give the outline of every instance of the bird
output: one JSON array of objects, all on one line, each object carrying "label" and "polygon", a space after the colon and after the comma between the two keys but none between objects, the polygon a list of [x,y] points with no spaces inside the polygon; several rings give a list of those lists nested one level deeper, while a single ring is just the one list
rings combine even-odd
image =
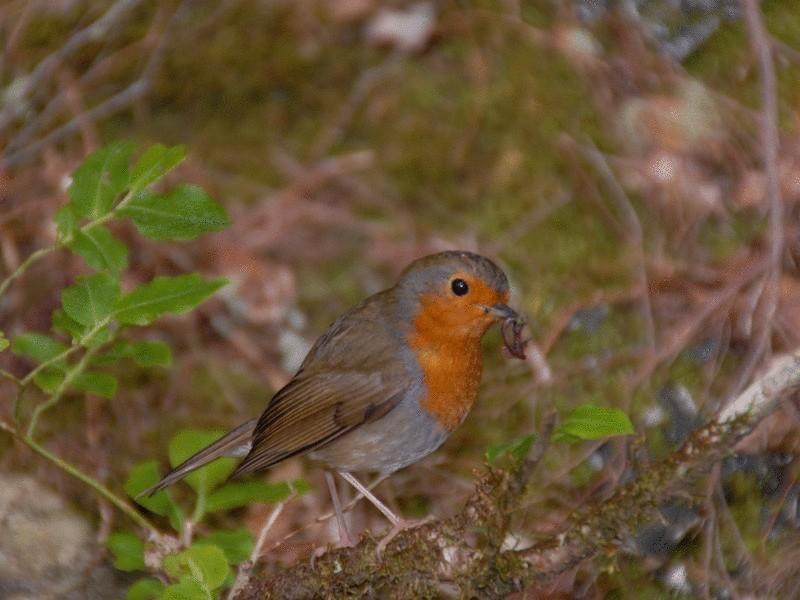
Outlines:
[{"label": "bird", "polygon": [[207,463],[224,456],[242,458],[231,478],[267,469],[291,457],[304,454],[325,467],[325,476],[336,514],[341,544],[352,545],[353,539],[342,514],[333,472],[338,474],[385,515],[393,526],[383,543],[414,522],[397,516],[352,474],[375,471],[383,478],[416,462],[438,449],[464,420],[478,397],[482,368],[481,338],[492,325],[500,322],[505,346],[513,357],[524,358],[524,344],[519,336],[525,320],[508,305],[510,293],[507,275],[490,259],[472,252],[450,250],[422,257],[405,267],[394,286],[370,296],[335,320],[312,346],[294,377],[272,396],[260,417],[247,421],[172,469],[159,482],[141,494],[151,494],[166,488]]}]

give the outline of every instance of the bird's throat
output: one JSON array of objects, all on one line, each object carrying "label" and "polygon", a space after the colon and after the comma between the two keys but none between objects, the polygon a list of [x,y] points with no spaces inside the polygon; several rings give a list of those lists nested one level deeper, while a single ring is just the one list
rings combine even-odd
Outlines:
[{"label": "bird's throat", "polygon": [[413,324],[408,341],[423,372],[425,392],[420,401],[421,406],[434,417],[448,431],[454,431],[465,418],[478,396],[482,369],[482,354],[480,341],[484,328],[464,327],[448,318],[442,318],[436,305],[423,306]]}]

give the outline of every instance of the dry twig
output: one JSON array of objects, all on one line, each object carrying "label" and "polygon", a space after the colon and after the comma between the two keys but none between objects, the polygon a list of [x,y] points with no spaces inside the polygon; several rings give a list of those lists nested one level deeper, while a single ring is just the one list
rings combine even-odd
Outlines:
[{"label": "dry twig", "polygon": [[769,210],[768,226],[769,260],[769,270],[766,276],[765,289],[762,299],[761,319],[754,342],[745,361],[736,389],[741,389],[759,363],[767,354],[773,327],[773,320],[777,309],[784,243],[784,213],[779,170],[779,145],[777,81],[772,56],[772,48],[769,35],[763,23],[757,0],[743,0],[744,12],[750,39],[758,63],[761,81],[762,110],[760,128],[761,147],[767,182],[766,187]]}]

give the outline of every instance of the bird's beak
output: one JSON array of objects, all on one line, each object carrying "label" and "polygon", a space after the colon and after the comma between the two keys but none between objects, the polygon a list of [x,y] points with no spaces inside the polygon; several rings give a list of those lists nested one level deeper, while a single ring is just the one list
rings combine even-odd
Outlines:
[{"label": "bird's beak", "polygon": [[503,303],[499,303],[492,305],[481,305],[486,314],[490,314],[501,322],[501,328],[504,344],[509,353],[513,356],[520,359],[525,359],[525,354],[524,349],[526,342],[522,338],[521,334],[525,324],[524,319],[514,309]]},{"label": "bird's beak", "polygon": [[523,321],[522,317],[513,309],[504,303],[499,303],[492,305],[480,305],[486,313],[495,317],[499,320],[504,320],[502,321],[510,320]]}]

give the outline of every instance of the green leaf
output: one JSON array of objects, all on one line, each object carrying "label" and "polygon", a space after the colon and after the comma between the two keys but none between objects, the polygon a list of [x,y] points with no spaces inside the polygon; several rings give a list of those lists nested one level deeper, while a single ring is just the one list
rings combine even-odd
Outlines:
[{"label": "green leaf", "polygon": [[117,280],[106,273],[99,273],[92,276],[79,278],[76,284],[62,291],[62,304],[65,313],[75,321],[87,327],[94,327],[111,315],[119,296],[119,286]]},{"label": "green leaf", "polygon": [[11,349],[16,355],[26,357],[38,362],[43,362],[53,358],[67,349],[65,345],[51,338],[45,334],[30,332],[15,337],[12,342]]},{"label": "green leaf", "polygon": [[107,540],[107,545],[109,549],[115,557],[113,564],[116,569],[124,571],[129,571],[144,570],[145,566],[144,559],[144,544],[142,540],[134,534],[125,532],[115,532],[110,535]]},{"label": "green leaf", "polygon": [[97,271],[108,271],[116,276],[128,266],[128,250],[126,246],[115,238],[108,229],[102,226],[95,226],[85,231],[76,231],[70,247],[85,260],[90,267]]},{"label": "green leaf", "polygon": [[291,482],[290,485],[294,493],[301,496],[310,492],[312,488],[310,484],[306,481],[302,479],[298,479]]},{"label": "green leaf", "polygon": [[72,209],[77,216],[92,219],[96,219],[109,213],[113,206],[117,197],[127,188],[129,180],[129,162],[133,147],[129,142],[115,142],[95,152],[85,159],[72,175],[72,181],[68,189],[68,194]]},{"label": "green leaf", "polygon": [[178,583],[168,586],[161,595],[160,600],[208,600],[212,597],[208,589],[199,582],[191,577],[188,576],[181,579]]},{"label": "green leaf", "polygon": [[163,315],[184,313],[194,308],[205,300],[226,283],[224,279],[219,279],[208,281],[204,280],[197,274],[190,274],[173,277],[157,277],[150,282],[135,289],[121,298],[117,305],[116,316],[119,321],[126,324],[145,325],[151,323]]},{"label": "green leaf", "polygon": [[149,577],[138,579],[126,592],[125,600],[154,600],[159,598],[165,587],[161,581],[155,578]]},{"label": "green leaf", "polygon": [[160,144],[156,144],[147,149],[142,155],[133,169],[131,175],[130,187],[133,192],[143,189],[160,178],[180,164],[185,158],[186,154],[184,146],[167,147]]},{"label": "green leaf", "polygon": [[277,483],[273,484],[256,481],[236,482],[228,483],[209,494],[206,503],[206,510],[212,512],[237,508],[254,502],[271,503],[279,502],[286,499],[291,492],[290,484],[286,483]]},{"label": "green leaf", "polygon": [[34,383],[43,391],[47,393],[53,393],[61,384],[65,377],[65,372],[63,367],[51,366],[40,371],[33,379]]},{"label": "green leaf", "polygon": [[127,343],[131,358],[140,366],[153,366],[170,367],[172,363],[172,355],[170,346],[163,342],[157,341],[136,341]]},{"label": "green leaf", "polygon": [[72,387],[78,390],[106,398],[111,399],[115,396],[118,384],[116,378],[108,374],[99,372],[86,371],[77,376],[72,382]]},{"label": "green leaf", "polygon": [[76,321],[67,315],[61,307],[53,311],[52,316],[52,328],[56,331],[70,337],[76,341],[80,340],[86,332],[87,328]]},{"label": "green leaf", "polygon": [[124,341],[117,344],[106,352],[98,356],[92,361],[92,365],[108,365],[117,363],[121,359],[131,359],[141,366],[154,366],[169,367],[172,363],[172,355],[170,347],[165,342],[155,341]]},{"label": "green leaf", "polygon": [[5,350],[9,347],[10,343],[8,339],[5,336],[4,332],[0,331],[0,352],[4,351]]},{"label": "green leaf", "polygon": [[72,208],[69,204],[60,208],[55,215],[54,220],[57,226],[57,236],[60,241],[72,237],[78,228],[79,220]]},{"label": "green leaf", "polygon": [[599,407],[587,404],[575,409],[571,415],[557,428],[552,437],[553,441],[564,442],[573,442],[585,440],[593,440],[613,436],[634,434],[634,427],[626,414],[620,409]]},{"label": "green leaf", "polygon": [[204,544],[193,544],[192,546],[177,554],[165,556],[163,564],[165,572],[174,579],[182,579],[188,576],[197,580],[212,590],[222,586],[229,572],[228,562],[222,550],[216,546]]},{"label": "green leaf", "polygon": [[108,326],[96,330],[92,336],[86,337],[87,336],[82,337],[77,341],[85,347],[92,348],[105,344],[111,339],[112,333]]},{"label": "green leaf", "polygon": [[157,461],[151,460],[137,465],[132,469],[124,486],[124,491],[140,505],[158,515],[165,516],[177,511],[177,507],[166,491],[162,490],[150,496],[143,496],[137,497],[139,493],[156,484],[161,479]]},{"label": "green leaf", "polygon": [[[169,454],[170,464],[175,467],[197,452],[220,438],[221,432],[194,430],[181,430],[169,441]],[[185,481],[199,494],[204,494],[225,481],[232,472],[235,466],[235,460],[228,458],[221,458],[200,468],[186,476]]]},{"label": "green leaf", "polygon": [[239,529],[230,531],[216,531],[196,540],[196,545],[209,544],[214,545],[222,550],[230,564],[236,565],[249,559],[254,547],[252,536],[248,530],[244,529]]},{"label": "green leaf", "polygon": [[509,455],[517,462],[522,461],[525,457],[536,437],[536,434],[530,434],[513,439],[510,441],[504,442],[491,446],[486,453],[486,458],[488,463],[493,466],[499,458],[505,455]]},{"label": "green leaf", "polygon": [[215,232],[226,228],[230,223],[226,211],[201,187],[190,185],[182,185],[166,194],[140,193],[125,208],[120,211],[120,215],[131,217],[138,230],[143,236],[153,240],[191,240],[205,233]]},{"label": "green leaf", "polygon": [[[67,350],[67,346],[43,334],[31,332],[15,337],[11,345],[12,351],[16,354],[33,360],[40,363],[54,358]],[[61,359],[39,372],[33,379],[34,383],[46,393],[52,393],[60,386],[64,379],[67,363],[65,359]]]}]

